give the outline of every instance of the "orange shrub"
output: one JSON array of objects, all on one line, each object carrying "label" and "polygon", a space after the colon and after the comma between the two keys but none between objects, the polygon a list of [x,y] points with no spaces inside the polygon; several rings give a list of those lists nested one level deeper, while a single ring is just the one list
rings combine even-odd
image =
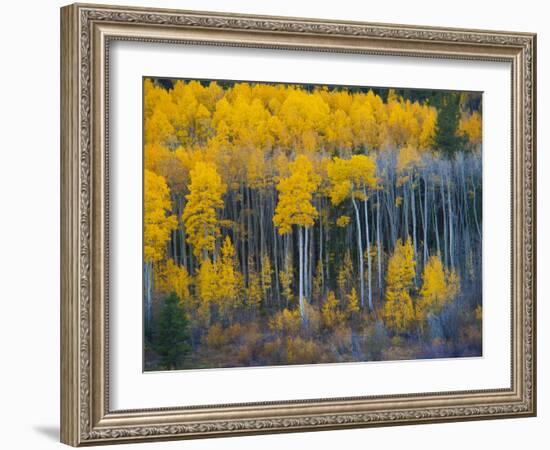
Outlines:
[{"label": "orange shrub", "polygon": [[259,328],[258,324],[254,322],[246,323],[246,327],[242,335],[245,344],[249,344],[253,346],[261,339],[262,335]]},{"label": "orange shrub", "polygon": [[283,335],[296,335],[299,331],[301,327],[301,319],[299,310],[292,311],[286,308],[284,310],[277,313],[269,321],[269,327],[272,332]]},{"label": "orange shrub", "polygon": [[266,342],[263,345],[260,351],[261,357],[268,361],[270,361],[274,363],[278,363],[282,362],[282,356],[283,344],[281,338],[277,337],[275,340]]},{"label": "orange shrub", "polygon": [[246,365],[250,365],[251,361],[253,360],[254,354],[254,348],[252,345],[248,344],[243,344],[238,350],[237,355],[236,357],[239,364]]},{"label": "orange shrub", "polygon": [[319,362],[321,355],[321,350],[316,342],[312,340],[306,340],[299,337],[291,338],[293,337],[287,337],[286,342],[286,354],[288,364],[309,364]]},{"label": "orange shrub", "polygon": [[331,345],[337,353],[342,354],[349,354],[352,350],[352,333],[350,328],[342,325],[336,328],[333,333],[330,341]]},{"label": "orange shrub", "polygon": [[307,330],[308,334],[315,335],[320,332],[321,324],[322,320],[320,311],[312,305],[305,301],[305,311],[307,319]]},{"label": "orange shrub", "polygon": [[210,328],[206,337],[207,346],[213,349],[218,349],[227,344],[228,340],[220,324],[214,323]]},{"label": "orange shrub", "polygon": [[243,334],[243,328],[240,323],[234,323],[227,328],[226,333],[227,337],[229,341],[234,342],[238,340]]}]

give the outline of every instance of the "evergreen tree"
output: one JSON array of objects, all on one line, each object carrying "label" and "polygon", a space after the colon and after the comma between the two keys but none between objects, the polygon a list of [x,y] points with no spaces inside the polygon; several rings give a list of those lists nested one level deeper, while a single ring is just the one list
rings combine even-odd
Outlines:
[{"label": "evergreen tree", "polygon": [[188,321],[187,316],[180,304],[179,297],[173,292],[166,297],[158,318],[155,343],[155,349],[161,358],[163,366],[168,369],[175,369],[185,356],[190,350],[189,341],[190,337],[188,329]]},{"label": "evergreen tree", "polygon": [[453,159],[457,151],[461,150],[465,142],[464,137],[458,134],[460,115],[460,98],[458,94],[454,93],[442,97],[439,112],[437,116],[436,133],[435,140],[436,148],[440,150],[448,159]]}]

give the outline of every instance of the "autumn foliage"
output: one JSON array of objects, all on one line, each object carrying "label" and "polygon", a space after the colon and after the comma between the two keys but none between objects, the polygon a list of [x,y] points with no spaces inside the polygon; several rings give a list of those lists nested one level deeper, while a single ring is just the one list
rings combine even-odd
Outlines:
[{"label": "autumn foliage", "polygon": [[384,319],[390,329],[400,332],[409,331],[414,322],[414,308],[411,296],[411,290],[413,286],[413,279],[415,275],[415,264],[413,250],[410,238],[405,242],[397,241],[394,253],[389,259],[386,280],[386,300],[384,306]]},{"label": "autumn foliage", "polygon": [[[143,118],[144,126],[143,262],[146,370],[282,364],[293,364],[468,355],[480,354],[482,189],[481,176],[482,115],[479,94],[266,83],[195,81],[148,78],[144,80]],[[175,339],[183,352],[179,356],[156,341]],[[174,328],[169,336],[157,327],[161,324],[185,324],[184,333]],[[170,320],[170,314],[181,314],[182,320]]]}]

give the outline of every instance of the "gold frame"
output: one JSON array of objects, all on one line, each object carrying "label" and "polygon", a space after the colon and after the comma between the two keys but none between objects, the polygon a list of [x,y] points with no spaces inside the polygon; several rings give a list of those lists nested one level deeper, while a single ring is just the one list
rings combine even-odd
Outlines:
[{"label": "gold frame", "polygon": [[[75,4],[61,8],[61,406],[61,441],[73,446],[168,439],[222,436],[466,420],[532,416],[536,415],[536,209],[535,99],[536,75],[536,34],[320,20]],[[108,112],[107,108],[109,43],[114,40],[128,40],[338,52],[511,62],[512,71],[512,269],[512,330],[511,387],[507,389],[310,400],[148,410],[111,411],[109,407],[108,378],[108,265],[108,195]]]}]

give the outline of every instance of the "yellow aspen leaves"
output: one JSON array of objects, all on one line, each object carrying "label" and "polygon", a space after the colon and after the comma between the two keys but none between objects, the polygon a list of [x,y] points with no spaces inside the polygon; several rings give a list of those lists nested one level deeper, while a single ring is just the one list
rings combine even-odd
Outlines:
[{"label": "yellow aspen leaves", "polygon": [[149,79],[144,84],[144,138],[145,144],[157,144],[168,145],[173,144],[176,137],[176,130],[173,125],[172,118],[176,116],[176,108],[169,93],[164,89],[153,84]]},{"label": "yellow aspen leaves", "polygon": [[226,236],[221,249],[221,255],[215,262],[207,258],[201,261],[200,267],[196,276],[196,291],[200,306],[200,312],[204,324],[210,324],[212,305],[216,305],[220,318],[231,320],[237,310],[242,304],[242,293],[244,288],[244,284],[242,275],[238,269],[235,257],[235,250],[230,238]]},{"label": "yellow aspen leaves", "polygon": [[170,155],[170,151],[164,146],[156,142],[145,144],[144,155],[144,169],[160,174],[162,168],[163,162],[167,160]]},{"label": "yellow aspen leaves", "polygon": [[301,325],[301,319],[299,309],[293,310],[286,308],[281,311],[275,314],[269,321],[269,327],[272,331],[282,335],[293,335],[297,334],[300,329]]},{"label": "yellow aspen leaves", "polygon": [[168,119],[165,113],[159,110],[155,110],[151,117],[147,119],[144,134],[144,139],[146,143],[153,143],[168,144],[173,136],[175,130]]},{"label": "yellow aspen leaves", "polygon": [[144,198],[144,258],[146,262],[154,262],[160,260],[165,256],[166,244],[170,237],[171,231],[177,227],[177,220],[175,216],[168,214],[171,207],[169,189],[163,177],[145,169],[144,174],[144,189],[145,193]]},{"label": "yellow aspen leaves", "polygon": [[463,135],[467,137],[469,142],[474,145],[481,143],[482,137],[482,128],[481,117],[480,113],[476,111],[469,115],[465,116],[463,115],[460,120],[458,132]]},{"label": "yellow aspen leaves", "polygon": [[343,216],[339,216],[336,221],[336,225],[339,227],[345,228],[350,222],[350,217],[346,215],[341,215]]},{"label": "yellow aspen leaves", "polygon": [[176,265],[170,257],[165,264],[161,264],[156,267],[155,278],[155,285],[156,289],[165,294],[173,292],[177,294],[181,304],[185,307],[190,307],[189,303],[191,299],[190,291],[190,287],[192,283],[192,279],[185,267]]},{"label": "yellow aspen leaves", "polygon": [[353,281],[353,265],[349,249],[345,252],[342,264],[338,271],[337,278],[337,284],[339,291],[339,295],[343,297],[348,294],[351,288]]},{"label": "yellow aspen leaves", "polygon": [[415,275],[415,267],[414,252],[410,237],[404,243],[400,240],[397,240],[394,252],[389,260],[386,278],[386,300],[383,313],[385,322],[388,327],[397,332],[405,332],[410,331],[415,319],[415,313],[410,292],[413,286],[413,279]]},{"label": "yellow aspen leaves", "polygon": [[448,295],[450,299],[455,298],[459,294],[460,290],[460,277],[455,269],[446,269],[446,276]]},{"label": "yellow aspen leaves", "polygon": [[273,219],[274,224],[277,226],[280,234],[286,234],[291,232],[293,225],[307,227],[311,227],[319,214],[312,203],[313,194],[319,185],[319,177],[314,173],[312,164],[305,156],[299,155],[294,162],[290,163],[290,175],[280,180],[277,186],[279,193],[279,198]]},{"label": "yellow aspen leaves", "polygon": [[299,152],[312,152],[316,150],[322,142],[322,135],[329,120],[330,107],[317,92],[310,94],[298,87],[288,85],[285,99],[277,112],[277,116],[283,124],[280,134],[276,137],[282,146],[286,148],[292,148]]},{"label": "yellow aspen leaves", "polygon": [[482,311],[482,306],[480,305],[478,305],[475,310],[475,316],[478,321],[482,321],[483,312]]},{"label": "yellow aspen leaves", "polygon": [[337,205],[346,199],[352,196],[357,199],[364,200],[364,188],[375,188],[377,184],[376,171],[376,164],[373,157],[362,155],[354,155],[349,159],[343,159],[335,157],[327,169],[329,178],[331,185],[330,197],[333,204]]},{"label": "yellow aspen leaves", "polygon": [[447,285],[443,265],[439,256],[431,256],[424,269],[422,278],[423,280],[422,287],[420,291],[420,297],[416,305],[416,315],[419,320],[423,320],[429,314],[439,312],[448,299]]},{"label": "yellow aspen leaves", "polygon": [[349,111],[354,144],[357,147],[364,146],[367,150],[380,149],[384,146],[386,140],[386,127],[385,125],[387,113],[386,107],[381,98],[370,90],[367,94],[360,94],[354,95],[352,104]]},{"label": "yellow aspen leaves", "polygon": [[339,308],[339,302],[335,295],[333,291],[329,291],[326,299],[322,307],[321,312],[321,317],[323,325],[328,329],[332,329],[340,323],[343,319],[343,315]]},{"label": "yellow aspen leaves", "polygon": [[326,130],[326,138],[329,148],[339,149],[342,152],[350,152],[352,147],[353,141],[352,126],[350,117],[342,109],[338,109],[330,115],[330,120],[328,123]]},{"label": "yellow aspen leaves", "polygon": [[229,236],[227,236],[224,241],[221,250],[221,258],[215,263],[217,274],[217,295],[215,299],[218,305],[221,315],[225,317],[231,317],[235,311],[241,304],[241,294],[243,286],[243,279],[241,274],[238,269],[236,260],[234,247]]},{"label": "yellow aspen leaves", "polygon": [[217,215],[217,211],[223,207],[223,201],[222,197],[226,190],[226,186],[222,182],[221,178],[217,172],[216,167],[209,163],[198,162],[190,174],[189,194],[186,196],[187,202],[182,217],[188,237],[188,241],[192,245],[195,256],[205,258],[208,254],[214,250],[216,240],[220,235],[220,229]]},{"label": "yellow aspen leaves", "polygon": [[294,297],[293,296],[292,286],[293,284],[293,275],[292,270],[280,270],[279,275],[280,282],[282,295],[287,302],[292,302]]},{"label": "yellow aspen leaves", "polygon": [[416,317],[421,322],[425,320],[430,314],[438,314],[447,303],[455,299],[460,290],[460,280],[458,275],[455,270],[445,270],[439,256],[431,256],[424,269],[422,279],[422,286],[420,290],[420,296],[416,303]]},{"label": "yellow aspen leaves", "polygon": [[263,254],[261,261],[261,281],[264,298],[266,297],[271,289],[272,285],[272,279],[273,271],[270,259],[267,254]]},{"label": "yellow aspen leaves", "polygon": [[411,145],[406,146],[401,148],[398,155],[397,162],[397,169],[398,173],[410,172],[413,169],[421,165],[421,155],[415,147]]},{"label": "yellow aspen leaves", "polygon": [[407,100],[405,101],[394,96],[388,96],[387,145],[394,148],[399,148],[411,145],[424,149],[431,148],[435,139],[437,118],[437,111],[432,107]]},{"label": "yellow aspen leaves", "polygon": [[346,312],[348,317],[352,317],[352,316],[360,311],[358,298],[357,293],[355,288],[352,288],[351,292],[348,294],[347,299]]},{"label": "yellow aspen leaves", "polygon": [[261,282],[260,274],[255,270],[252,258],[249,258],[248,265],[249,269],[247,289],[246,288],[248,306],[252,309],[255,310],[259,309],[261,305],[263,297],[263,292]]},{"label": "yellow aspen leaves", "polygon": [[201,261],[201,263],[195,277],[195,281],[196,293],[199,300],[199,309],[198,311],[200,323],[204,326],[210,325],[211,315],[211,304],[217,300],[219,292],[218,273],[217,266],[208,258]]},{"label": "yellow aspen leaves", "polygon": [[436,134],[437,112],[435,108],[427,107],[423,107],[421,110],[421,120],[420,133],[418,139],[418,144],[419,148],[424,149],[428,149],[433,147]]}]

